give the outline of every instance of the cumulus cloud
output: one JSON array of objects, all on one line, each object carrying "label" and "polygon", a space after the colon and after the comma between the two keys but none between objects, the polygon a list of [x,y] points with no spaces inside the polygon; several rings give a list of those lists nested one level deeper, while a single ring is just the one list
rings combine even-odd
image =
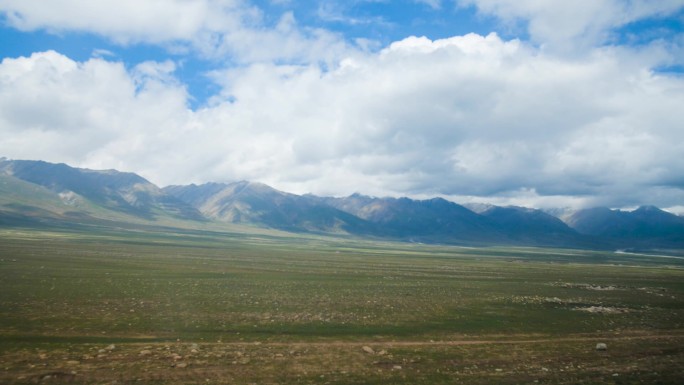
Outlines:
[{"label": "cumulus cloud", "polygon": [[245,6],[238,0],[203,0],[195,1],[173,0],[161,1],[107,0],[92,2],[86,2],[75,0],[54,0],[47,7],[44,2],[20,0],[1,0],[0,6],[10,25],[25,31],[40,29],[60,31],[78,30],[92,32],[110,37],[122,43],[140,41],[159,43],[172,40],[190,40],[203,30],[213,31],[238,27],[241,15],[247,13],[240,9]]},{"label": "cumulus cloud", "polygon": [[[93,59],[79,63],[53,51],[32,54],[29,58],[4,59],[0,65],[0,130],[4,138],[1,152],[13,157],[42,158],[82,164],[92,158],[93,154],[116,145],[133,146],[145,130],[160,127],[165,121],[173,121],[178,115],[175,111],[184,110],[187,96],[183,87],[151,75],[139,75],[147,70],[137,69],[131,74],[122,63]],[[139,68],[153,67],[149,63]],[[115,162],[112,167],[119,166],[122,162]]]},{"label": "cumulus cloud", "polygon": [[0,66],[0,136],[0,154],[11,157],[64,161],[79,166],[136,171],[160,184],[255,179],[291,192],[345,195],[356,191],[376,195],[443,196],[466,200],[484,200],[541,206],[556,205],[586,206],[596,204],[622,206],[649,203],[669,207],[679,205],[684,197],[684,133],[681,128],[684,117],[684,79],[649,70],[670,58],[659,45],[637,50],[609,47],[594,50],[582,60],[562,59],[518,40],[503,40],[495,34],[484,36],[472,34],[440,40],[411,37],[375,53],[355,53],[326,71],[313,64],[256,63],[213,73],[223,90],[208,106],[194,111],[187,108],[187,91],[174,74],[174,62],[145,62],[133,68],[97,57],[81,63],[55,52],[36,53],[30,57],[3,60]]},{"label": "cumulus cloud", "polygon": [[476,6],[480,12],[496,16],[508,23],[524,22],[533,41],[550,46],[551,49],[572,50],[579,48],[583,49],[607,41],[613,29],[644,18],[665,16],[684,8],[684,0],[662,0],[658,1],[642,0],[579,0],[573,1],[555,0],[551,1],[545,0],[457,0],[462,6]]},{"label": "cumulus cloud", "polygon": [[114,0],[83,1],[75,0],[52,0],[48,6],[41,0],[0,0],[0,13],[8,25],[23,31],[46,30],[55,33],[74,31],[92,33],[102,36],[122,45],[139,43],[162,44],[174,53],[192,50],[212,59],[229,57],[233,61],[241,63],[265,60],[292,61],[332,61],[349,48],[341,37],[323,29],[305,28],[298,25],[292,13],[285,12],[275,25],[268,24],[261,10],[244,0],[166,0],[162,1]]}]

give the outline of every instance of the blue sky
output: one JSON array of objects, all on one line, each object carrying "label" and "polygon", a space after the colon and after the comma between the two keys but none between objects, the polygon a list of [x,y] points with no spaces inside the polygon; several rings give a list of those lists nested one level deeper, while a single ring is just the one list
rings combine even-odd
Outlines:
[{"label": "blue sky", "polygon": [[161,185],[246,179],[264,182],[286,191],[335,195],[359,192],[374,195],[442,196],[460,202],[485,202],[539,207],[634,206],[650,203],[684,212],[684,129],[680,105],[684,105],[684,0],[510,1],[506,0],[304,1],[280,0],[169,0],[161,3],[130,0],[74,1],[0,0],[0,148],[0,155],[18,159],[41,159],[92,168],[114,168],[136,172]]},{"label": "blue sky", "polygon": [[[304,28],[324,29],[338,34],[351,44],[358,44],[357,39],[370,40],[368,49],[377,50],[393,42],[411,36],[425,36],[431,39],[440,39],[470,33],[486,34],[495,30],[503,36],[514,37],[524,36],[525,30],[521,28],[501,27],[493,16],[479,15],[475,6],[444,5],[437,8],[428,4],[409,0],[392,2],[376,1],[337,2],[331,1],[300,1],[278,2],[262,0],[251,3],[263,13],[261,25],[267,29],[277,24],[283,14],[290,12]],[[205,73],[233,65],[230,57],[208,58],[202,55],[173,52],[161,45],[145,43],[131,44],[118,44],[105,35],[90,33],[81,30],[39,28],[24,32],[12,27],[4,15],[0,38],[6,43],[0,49],[2,57],[30,56],[34,52],[54,50],[78,61],[84,61],[94,56],[101,55],[100,51],[107,51],[109,59],[122,61],[129,67],[145,61],[161,61],[169,59],[184,63],[176,69],[176,74],[187,87],[192,96],[189,100],[191,108],[197,108],[204,104],[208,98],[218,91],[217,86]]]},{"label": "blue sky", "polygon": [[[322,1],[298,1],[276,2],[268,0],[262,0],[251,3],[263,13],[262,25],[267,28],[276,25],[283,14],[290,12],[304,28],[324,29],[336,33],[351,44],[360,44],[357,39],[369,40],[368,50],[379,50],[395,41],[411,36],[425,36],[433,40],[474,33],[482,35],[495,32],[503,38],[529,40],[524,20],[502,22],[494,16],[482,13],[474,5],[444,4],[438,7],[418,1],[352,1],[348,2]],[[0,37],[5,43],[0,49],[2,57],[30,56],[34,52],[54,50],[78,61],[84,61],[105,51],[109,59],[123,61],[129,68],[145,61],[162,61],[167,59],[183,62],[174,72],[187,87],[190,94],[189,104],[193,109],[201,106],[219,89],[205,73],[233,65],[230,57],[208,58],[202,55],[172,52],[163,45],[144,43],[118,44],[105,35],[80,30],[40,28],[24,31],[11,27],[5,14],[0,32]],[[619,43],[633,45],[647,44],[658,39],[674,40],[684,29],[684,9],[671,14],[659,15],[634,21],[612,31],[613,35],[607,44]],[[664,70],[682,72],[681,65],[663,65]]]}]

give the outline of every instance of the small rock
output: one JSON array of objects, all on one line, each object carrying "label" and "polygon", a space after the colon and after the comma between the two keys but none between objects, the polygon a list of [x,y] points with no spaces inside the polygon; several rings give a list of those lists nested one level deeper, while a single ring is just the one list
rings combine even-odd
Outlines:
[{"label": "small rock", "polygon": [[503,369],[498,368],[494,370],[497,372],[503,372]]},{"label": "small rock", "polygon": [[363,346],[362,349],[365,352],[369,354],[374,354],[375,352],[371,347],[367,346]]},{"label": "small rock", "polygon": [[377,353],[377,354],[381,356],[386,355],[387,353],[387,351],[386,350],[382,350]]},{"label": "small rock", "polygon": [[402,368],[402,366],[398,365],[394,365],[393,368],[393,370],[401,370]]},{"label": "small rock", "polygon": [[139,354],[139,355],[144,356],[150,355],[153,353],[149,350],[141,350]]},{"label": "small rock", "polygon": [[607,349],[607,345],[604,343],[597,343],[595,349],[598,351],[606,351]]},{"label": "small rock", "polygon": [[67,365],[80,365],[80,361],[72,360],[68,361],[67,360]]},{"label": "small rock", "polygon": [[177,363],[175,366],[175,367],[180,368],[187,368],[188,364],[183,362],[184,363]]},{"label": "small rock", "polygon": [[108,346],[104,349],[108,351],[112,351],[116,348],[114,344],[112,344]]}]

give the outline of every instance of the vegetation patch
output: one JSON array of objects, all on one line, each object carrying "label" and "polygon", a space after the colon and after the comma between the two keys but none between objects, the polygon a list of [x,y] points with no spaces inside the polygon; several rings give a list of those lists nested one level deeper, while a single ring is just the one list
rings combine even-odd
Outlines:
[{"label": "vegetation patch", "polygon": [[[290,235],[274,232],[161,232],[104,230],[100,232],[15,230],[0,230],[0,383],[157,383],[161,384],[298,383],[361,384],[534,383],[679,383],[684,367],[684,271],[680,266],[655,262],[644,255],[642,264],[612,265],[607,255],[594,252],[520,248],[467,248]],[[607,344],[606,350],[596,351],[597,343]]]},{"label": "vegetation patch", "polygon": [[574,308],[574,310],[587,312],[591,313],[610,314],[622,314],[630,312],[630,309],[624,308],[609,307],[601,306],[590,306],[588,307],[582,307]]}]

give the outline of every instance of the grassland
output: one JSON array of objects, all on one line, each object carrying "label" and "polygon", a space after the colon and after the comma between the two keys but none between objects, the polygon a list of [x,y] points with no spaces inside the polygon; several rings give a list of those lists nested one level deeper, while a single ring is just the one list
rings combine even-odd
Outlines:
[{"label": "grassland", "polygon": [[[96,232],[0,229],[0,384],[49,383],[307,384],[312,383],[348,384],[555,383],[681,383],[684,378],[684,259],[585,251],[524,248],[468,248],[365,241],[239,229],[156,231],[100,230]],[[606,352],[594,349],[599,341],[608,344]]]}]

